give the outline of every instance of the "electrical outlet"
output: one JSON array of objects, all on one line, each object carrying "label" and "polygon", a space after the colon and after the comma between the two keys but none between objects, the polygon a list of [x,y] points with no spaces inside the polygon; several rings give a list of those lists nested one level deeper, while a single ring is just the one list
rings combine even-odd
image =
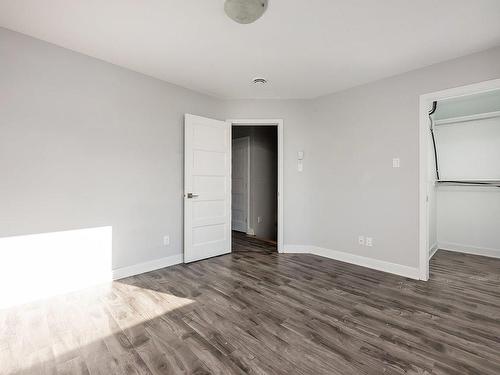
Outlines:
[{"label": "electrical outlet", "polygon": [[365,241],[364,236],[360,235],[359,237],[358,235],[358,244],[360,245],[364,245],[365,243]]},{"label": "electrical outlet", "polygon": [[366,246],[371,247],[373,246],[373,239],[370,237],[366,237]]},{"label": "electrical outlet", "polygon": [[165,246],[169,246],[170,244],[170,237],[167,235],[166,234],[163,238],[163,245]]},{"label": "electrical outlet", "polygon": [[262,223],[263,221],[263,219],[260,215],[257,219],[258,224],[259,223]]}]

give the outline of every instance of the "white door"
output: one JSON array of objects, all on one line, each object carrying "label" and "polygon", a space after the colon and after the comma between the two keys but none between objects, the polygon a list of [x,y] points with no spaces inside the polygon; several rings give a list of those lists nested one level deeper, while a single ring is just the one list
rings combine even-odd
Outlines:
[{"label": "white door", "polygon": [[243,232],[247,233],[248,227],[248,200],[249,196],[248,192],[249,176],[249,163],[250,141],[249,137],[232,139],[232,230]]},{"label": "white door", "polygon": [[185,161],[184,170],[185,174],[184,189],[184,263],[191,262],[231,252],[231,145],[230,123],[192,115],[185,114]]}]

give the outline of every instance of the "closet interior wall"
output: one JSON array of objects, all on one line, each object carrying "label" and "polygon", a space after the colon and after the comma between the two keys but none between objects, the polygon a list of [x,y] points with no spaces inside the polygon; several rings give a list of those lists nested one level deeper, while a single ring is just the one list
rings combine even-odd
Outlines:
[{"label": "closet interior wall", "polygon": [[[437,153],[441,181],[446,180],[462,181],[467,180],[500,180],[500,90],[437,102],[437,109],[433,117],[434,130],[436,135]],[[496,257],[500,257],[500,232],[498,228],[500,221],[500,188],[494,185],[473,185],[461,183],[438,183],[434,163],[434,151],[429,149],[429,254],[431,258],[437,248]]]}]

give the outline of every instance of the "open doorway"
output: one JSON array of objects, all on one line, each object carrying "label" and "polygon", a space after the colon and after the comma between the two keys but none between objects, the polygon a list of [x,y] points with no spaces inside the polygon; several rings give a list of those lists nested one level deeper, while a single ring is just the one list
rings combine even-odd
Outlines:
[{"label": "open doorway", "polygon": [[[420,278],[426,281],[429,277],[429,262],[437,252],[444,254],[464,253],[490,257],[500,257],[500,236],[497,228],[500,218],[500,79],[467,86],[445,90],[421,96],[420,107]],[[481,262],[488,260],[484,257]]]},{"label": "open doorway", "polygon": [[[277,222],[274,222],[276,239],[273,252],[284,252],[283,239],[283,120],[230,120],[222,121],[194,115],[186,114],[185,119],[184,150],[185,155],[184,174],[184,263],[188,263],[233,252],[232,239],[232,214],[231,210],[232,196],[232,183],[231,179],[232,171],[232,126],[261,127],[272,127],[276,130],[277,156],[274,164],[277,170],[277,188],[274,195],[277,200]],[[239,224],[245,240],[254,239],[255,231],[248,234],[244,230],[240,220]],[[247,222],[250,220],[250,206]],[[240,242],[238,237],[235,242]]]},{"label": "open doorway", "polygon": [[251,251],[271,253],[278,251],[279,234],[280,230],[279,219],[279,137],[278,124],[239,124],[232,122],[232,203],[231,207],[232,225],[232,252]]}]

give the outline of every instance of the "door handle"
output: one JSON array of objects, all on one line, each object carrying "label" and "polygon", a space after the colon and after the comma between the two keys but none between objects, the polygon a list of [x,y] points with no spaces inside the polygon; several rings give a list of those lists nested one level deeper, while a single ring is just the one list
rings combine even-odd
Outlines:
[{"label": "door handle", "polygon": [[199,196],[198,194],[188,193],[187,194],[187,198],[189,199],[194,198]]}]

